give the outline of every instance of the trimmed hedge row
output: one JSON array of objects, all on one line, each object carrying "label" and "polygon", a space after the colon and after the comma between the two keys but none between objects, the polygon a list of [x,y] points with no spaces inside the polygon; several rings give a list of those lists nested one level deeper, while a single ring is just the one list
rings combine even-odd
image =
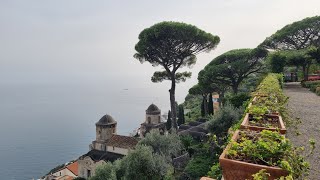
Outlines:
[{"label": "trimmed hedge row", "polygon": [[308,88],[309,90],[315,93],[320,96],[320,81],[302,81],[301,83],[302,87]]}]

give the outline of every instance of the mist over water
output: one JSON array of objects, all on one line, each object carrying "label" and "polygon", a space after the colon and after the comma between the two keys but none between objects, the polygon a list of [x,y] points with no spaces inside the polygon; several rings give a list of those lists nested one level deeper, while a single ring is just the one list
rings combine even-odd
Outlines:
[{"label": "mist over water", "polygon": [[194,25],[203,30],[221,38],[221,42],[214,51],[197,55],[197,63],[191,70],[192,78],[186,82],[177,85],[176,96],[178,103],[182,103],[190,87],[197,83],[197,73],[215,57],[232,49],[247,48],[254,48],[279,29],[290,23],[312,16],[319,15],[320,1],[279,0],[259,1],[250,0],[240,1],[233,0],[223,1],[204,0],[200,2],[187,0],[183,1],[164,0],[160,1],[94,1],[74,0],[64,1],[58,0],[50,1],[0,0],[0,170],[0,179],[11,180],[23,180],[40,177],[56,166],[78,157],[88,151],[88,146],[95,137],[95,123],[108,112],[118,123],[118,134],[129,134],[143,122],[146,108],[153,102],[165,113],[169,108],[169,82],[155,84],[150,81],[153,72],[164,70],[159,67],[154,68],[149,63],[141,64],[133,57],[139,33],[145,28],[162,21],[172,21],[183,22]]},{"label": "mist over water", "polygon": [[35,83],[5,84],[0,84],[0,93],[1,97],[0,106],[0,157],[1,161],[0,168],[0,175],[1,179],[12,179],[23,180],[27,179],[38,178],[47,173],[51,169],[58,165],[77,158],[88,151],[89,145],[95,138],[95,124],[101,117],[107,113],[111,115],[118,123],[118,134],[128,135],[141,124],[145,117],[145,111],[152,102],[159,106],[164,113],[168,110],[169,98],[167,91],[168,87],[158,84],[159,88],[151,89],[147,87],[120,87],[116,82],[110,83],[94,83],[90,82],[81,84],[67,83],[49,83],[43,84]]}]

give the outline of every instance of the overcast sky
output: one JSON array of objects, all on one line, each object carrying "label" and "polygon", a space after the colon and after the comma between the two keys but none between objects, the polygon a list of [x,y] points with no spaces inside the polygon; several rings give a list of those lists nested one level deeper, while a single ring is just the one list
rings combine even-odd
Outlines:
[{"label": "overcast sky", "polygon": [[154,84],[149,80],[156,68],[146,63],[142,65],[133,58],[134,46],[137,42],[139,33],[145,28],[162,21],[177,21],[192,24],[205,31],[219,36],[221,41],[217,48],[209,53],[199,55],[197,63],[191,70],[193,74],[192,79],[178,86],[179,99],[183,98],[186,94],[188,89],[196,82],[197,74],[202,68],[216,56],[232,49],[245,48],[253,48],[277,30],[288,24],[310,16],[320,15],[320,0],[200,0],[157,0],[127,0],[111,1],[103,0],[99,1],[69,0],[0,0],[0,83],[4,84],[11,83],[82,83],[90,82],[105,83],[112,83],[119,88],[146,86],[153,88],[169,89],[169,83]]}]

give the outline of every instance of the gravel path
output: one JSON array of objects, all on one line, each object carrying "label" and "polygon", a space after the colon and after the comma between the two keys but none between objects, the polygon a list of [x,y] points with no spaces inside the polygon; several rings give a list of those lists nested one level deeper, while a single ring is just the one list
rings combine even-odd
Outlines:
[{"label": "gravel path", "polygon": [[290,97],[289,98],[288,106],[292,116],[298,121],[301,120],[301,123],[297,125],[297,129],[293,126],[288,127],[287,137],[292,141],[294,145],[299,146],[305,146],[306,150],[306,154],[310,150],[309,145],[309,139],[311,138],[315,139],[316,147],[313,154],[307,158],[307,159],[311,166],[310,174],[308,179],[313,180],[320,180],[320,97],[315,94],[307,89],[301,87],[300,83],[293,82],[295,83],[286,83],[284,89],[285,94]]}]

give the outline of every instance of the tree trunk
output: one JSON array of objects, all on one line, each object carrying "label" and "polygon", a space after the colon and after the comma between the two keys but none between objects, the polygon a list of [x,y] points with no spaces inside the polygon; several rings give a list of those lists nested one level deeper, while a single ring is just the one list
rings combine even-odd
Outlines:
[{"label": "tree trunk", "polygon": [[176,116],[177,116],[176,111],[177,113],[176,109],[175,96],[175,77],[173,74],[171,77],[171,89],[169,90],[170,96],[171,113],[172,117],[172,127],[175,129],[177,129],[177,125]]},{"label": "tree trunk", "polygon": [[203,100],[204,115],[204,118],[208,113],[208,107],[207,98],[207,94],[202,94]]},{"label": "tree trunk", "polygon": [[205,105],[204,98],[202,99],[201,108],[201,117],[205,117]]},{"label": "tree trunk", "polygon": [[311,63],[308,63],[306,67],[306,75],[308,81],[308,76]]},{"label": "tree trunk", "polygon": [[302,66],[304,79],[306,82],[308,79],[307,73],[306,70],[306,65],[304,65]]},{"label": "tree trunk", "polygon": [[213,103],[212,94],[212,93],[209,94],[208,107],[208,113],[209,115],[213,115],[214,111]]}]

